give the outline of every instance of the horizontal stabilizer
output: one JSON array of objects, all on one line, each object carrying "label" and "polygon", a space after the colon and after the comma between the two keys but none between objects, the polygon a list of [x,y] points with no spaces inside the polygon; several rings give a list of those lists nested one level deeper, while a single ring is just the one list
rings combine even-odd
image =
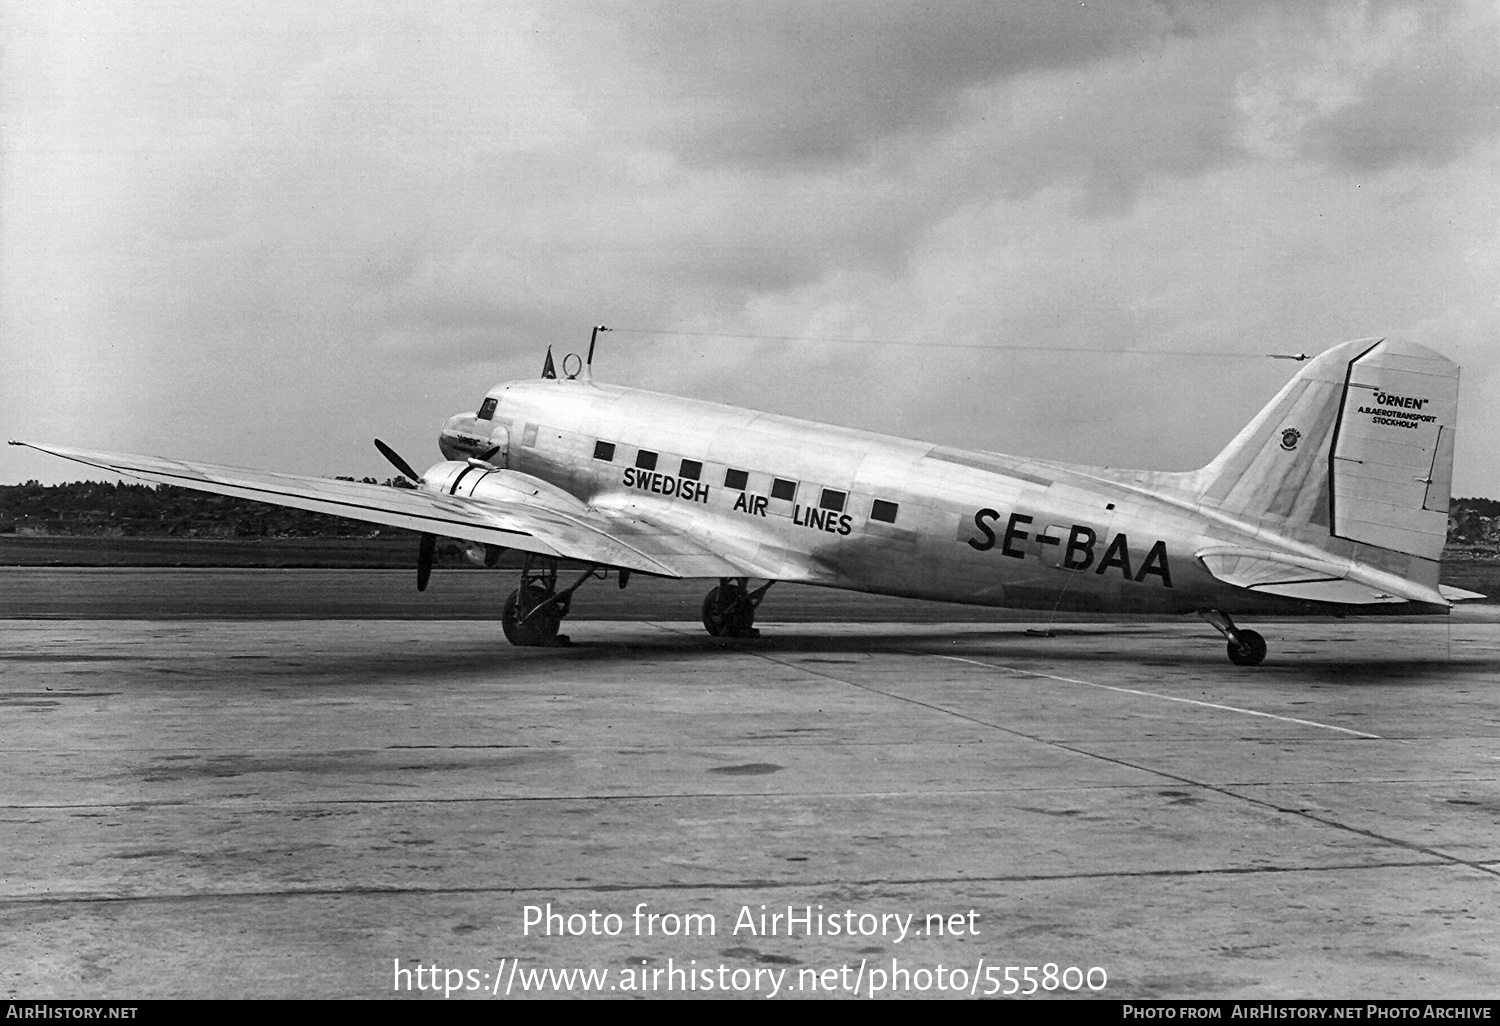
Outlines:
[{"label": "horizontal stabilizer", "polygon": [[1362,605],[1405,602],[1406,600],[1350,580],[1320,580],[1314,581],[1288,582],[1259,586],[1254,589],[1261,592],[1304,601],[1348,605]]},{"label": "horizontal stabilizer", "polygon": [[1444,598],[1451,602],[1473,601],[1486,598],[1486,595],[1447,585],[1440,585],[1439,589]]},{"label": "horizontal stabilizer", "polygon": [[1221,547],[1202,550],[1196,554],[1200,563],[1216,580],[1254,592],[1311,602],[1341,605],[1367,605],[1412,602],[1447,606],[1451,601],[1444,593],[1414,581],[1364,565],[1295,557],[1284,553],[1252,549]]}]

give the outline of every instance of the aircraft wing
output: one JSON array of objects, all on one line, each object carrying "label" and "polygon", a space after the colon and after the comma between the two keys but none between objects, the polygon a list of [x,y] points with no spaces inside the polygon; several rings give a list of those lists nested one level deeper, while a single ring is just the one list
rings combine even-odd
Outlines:
[{"label": "aircraft wing", "polygon": [[554,495],[555,489],[516,471],[503,471],[505,498],[464,498],[422,489],[410,489],[145,456],[102,452],[21,442],[12,442],[114,473],[150,481],[540,554],[670,577],[718,577],[759,575],[759,567],[713,552],[681,530],[619,512],[596,509],[575,500],[570,505]]}]

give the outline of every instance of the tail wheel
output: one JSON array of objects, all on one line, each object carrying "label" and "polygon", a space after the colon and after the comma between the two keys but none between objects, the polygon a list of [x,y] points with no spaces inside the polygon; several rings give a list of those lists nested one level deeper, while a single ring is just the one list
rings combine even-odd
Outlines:
[{"label": "tail wheel", "polygon": [[1267,646],[1263,636],[1252,630],[1236,630],[1227,643],[1228,658],[1236,665],[1247,666],[1258,666],[1264,659],[1267,653]]},{"label": "tail wheel", "polygon": [[[508,641],[515,645],[523,647],[536,647],[550,645],[557,637],[563,612],[555,605],[521,620],[522,600],[521,588],[517,588],[507,599],[502,614],[502,629]],[[527,586],[524,608],[528,610],[532,609],[548,597],[547,591],[538,585]]]},{"label": "tail wheel", "polygon": [[705,627],[710,634],[717,637],[745,637],[754,635],[755,604],[744,589],[734,584],[718,586],[710,591],[704,601],[702,609],[702,619]]}]

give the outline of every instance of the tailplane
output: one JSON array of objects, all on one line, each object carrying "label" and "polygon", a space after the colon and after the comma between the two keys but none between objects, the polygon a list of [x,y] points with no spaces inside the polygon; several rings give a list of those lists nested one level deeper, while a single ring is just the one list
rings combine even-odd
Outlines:
[{"label": "tailplane", "polygon": [[[1435,578],[1446,535],[1454,447],[1459,367],[1444,356],[1414,343],[1366,338],[1340,345],[1318,356],[1293,379],[1208,466],[1194,475],[1199,503],[1338,554],[1395,567],[1416,562],[1394,554],[1433,562],[1431,569],[1411,567],[1410,576]],[[1385,550],[1384,558],[1365,547]]]}]

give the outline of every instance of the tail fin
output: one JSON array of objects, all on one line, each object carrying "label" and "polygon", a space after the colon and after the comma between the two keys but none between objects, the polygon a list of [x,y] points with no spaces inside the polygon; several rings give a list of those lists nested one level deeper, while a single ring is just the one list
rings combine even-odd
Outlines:
[{"label": "tail fin", "polygon": [[1365,545],[1436,562],[1440,557],[1446,536],[1458,388],[1459,366],[1436,352],[1413,343],[1365,338],[1332,348],[1307,365],[1196,478],[1202,485],[1199,502],[1328,549],[1353,555],[1356,546]]}]

